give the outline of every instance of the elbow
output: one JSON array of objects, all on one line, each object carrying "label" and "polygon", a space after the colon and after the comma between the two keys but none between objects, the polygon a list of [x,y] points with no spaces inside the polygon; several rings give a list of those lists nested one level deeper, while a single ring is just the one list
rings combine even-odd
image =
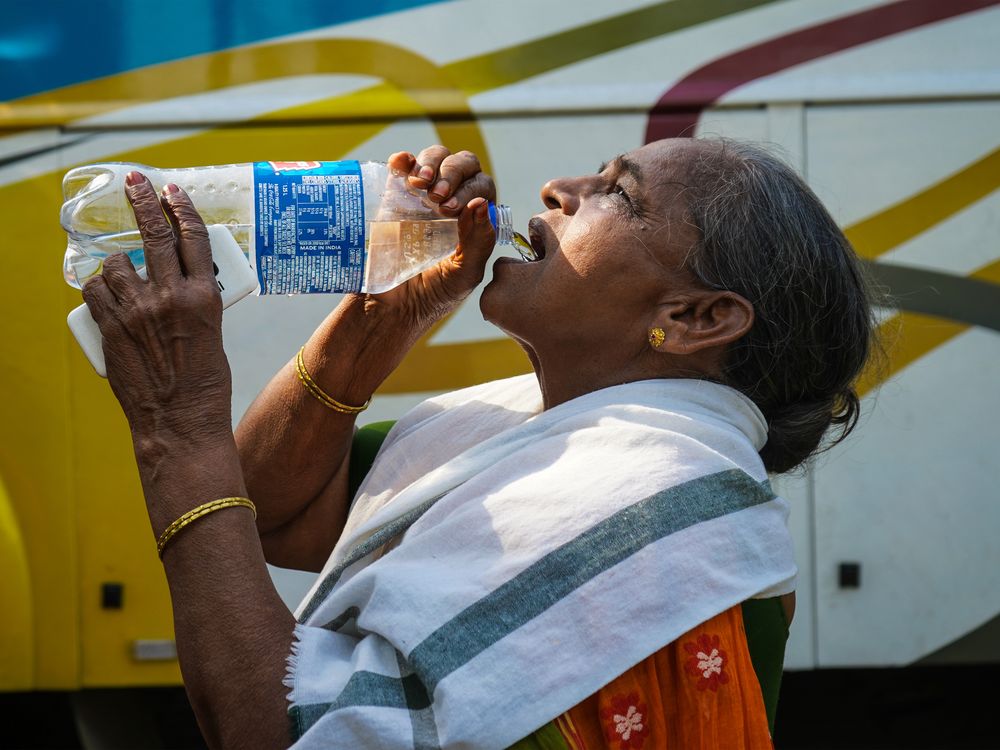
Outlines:
[{"label": "elbow", "polygon": [[186,685],[187,694],[206,745],[212,750],[276,750],[289,747],[292,743],[285,693],[255,698],[248,696],[241,690],[227,696],[210,696],[199,690]]}]

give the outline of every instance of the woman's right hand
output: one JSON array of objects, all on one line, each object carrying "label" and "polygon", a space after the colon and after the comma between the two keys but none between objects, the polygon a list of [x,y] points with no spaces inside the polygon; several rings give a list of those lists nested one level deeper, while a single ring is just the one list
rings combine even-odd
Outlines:
[{"label": "woman's right hand", "polygon": [[496,190],[492,178],[481,171],[479,160],[472,152],[464,151],[453,154],[443,146],[437,145],[426,148],[417,155],[407,152],[394,153],[388,160],[390,168],[408,175],[411,186],[427,191],[429,199],[438,205],[436,209],[444,218],[458,218],[459,245],[452,255],[396,288],[369,298],[381,304],[390,306],[411,317],[415,323],[426,325],[448,313],[477,287],[484,277],[486,264],[495,245],[495,232],[489,218],[487,202],[495,200]]}]

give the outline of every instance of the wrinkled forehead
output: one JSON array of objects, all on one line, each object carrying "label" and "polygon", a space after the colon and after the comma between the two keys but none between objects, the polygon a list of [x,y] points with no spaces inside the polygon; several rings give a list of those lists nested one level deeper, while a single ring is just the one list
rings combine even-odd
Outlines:
[{"label": "wrinkled forehead", "polygon": [[644,178],[651,185],[662,180],[683,180],[688,171],[688,167],[691,161],[704,147],[703,143],[692,138],[675,138],[655,141],[633,150],[623,156],[641,170]]},{"label": "wrinkled forehead", "polygon": [[656,141],[633,150],[619,157],[629,166],[629,170],[642,191],[644,200],[662,216],[674,219],[687,215],[687,203],[684,194],[689,187],[690,168],[693,160],[702,151],[704,144],[692,138],[678,138]]}]

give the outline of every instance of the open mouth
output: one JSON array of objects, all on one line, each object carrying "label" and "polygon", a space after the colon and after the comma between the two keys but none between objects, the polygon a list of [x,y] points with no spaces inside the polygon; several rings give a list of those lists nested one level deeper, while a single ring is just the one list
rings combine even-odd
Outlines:
[{"label": "open mouth", "polygon": [[536,217],[530,220],[528,224],[528,238],[515,231],[508,242],[517,250],[521,260],[517,261],[508,256],[499,258],[497,262],[530,263],[536,263],[543,260],[547,256],[546,243],[546,232],[548,228],[541,220]]},{"label": "open mouth", "polygon": [[511,243],[519,254],[524,262],[533,262],[539,259],[534,249],[528,240],[518,232],[512,232]]},{"label": "open mouth", "polygon": [[545,258],[546,254],[546,249],[543,225],[542,221],[535,216],[528,222],[528,239],[534,258],[529,260],[536,262]]}]

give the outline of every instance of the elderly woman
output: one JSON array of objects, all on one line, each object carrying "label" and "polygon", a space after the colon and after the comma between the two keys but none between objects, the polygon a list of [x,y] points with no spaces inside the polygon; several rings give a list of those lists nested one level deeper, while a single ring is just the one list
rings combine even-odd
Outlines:
[{"label": "elderly woman", "polygon": [[[547,182],[540,193],[546,209],[528,225],[538,261],[498,260],[480,303],[484,315],[526,349],[535,373],[430,399],[395,424],[355,498],[348,487],[356,416],[419,337],[479,284],[495,239],[485,208],[495,189],[473,155],[435,147],[391,160],[459,222],[460,244],[452,256],[395,290],[376,296],[347,296],[255,401],[234,435],[230,427],[230,373],[220,338],[221,309],[203,223],[182,191],[171,185],[159,197],[141,174],[129,174],[126,188],[145,240],[149,282],[142,282],[124,258],[113,257],[83,292],[104,335],[109,380],[129,420],[148,509],[173,597],[179,659],[191,700],[210,745],[229,747],[478,747],[770,747],[762,697],[748,656],[740,605],[751,599],[791,597],[795,575],[784,502],[771,493],[766,473],[789,471],[815,453],[831,423],[850,431],[860,408],[852,384],[867,359],[872,335],[871,308],[853,251],[815,196],[791,170],[754,146],[686,139],[654,143],[613,159],[596,174]],[[274,590],[264,563],[322,572],[294,619]]]}]

